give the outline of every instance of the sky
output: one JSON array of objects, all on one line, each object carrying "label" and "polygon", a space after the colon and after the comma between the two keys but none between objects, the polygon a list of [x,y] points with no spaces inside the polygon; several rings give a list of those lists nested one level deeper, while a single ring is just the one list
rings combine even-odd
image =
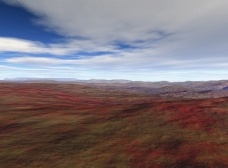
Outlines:
[{"label": "sky", "polygon": [[65,78],[88,79],[124,79],[138,81],[187,81],[220,80],[228,78],[228,0],[122,0],[4,0],[0,0],[0,79],[11,78]]}]

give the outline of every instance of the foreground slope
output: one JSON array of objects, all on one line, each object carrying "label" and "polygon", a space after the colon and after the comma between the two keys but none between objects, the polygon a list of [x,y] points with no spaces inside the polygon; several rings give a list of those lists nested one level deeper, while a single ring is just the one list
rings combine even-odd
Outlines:
[{"label": "foreground slope", "polygon": [[12,167],[16,168],[33,167],[58,167],[63,168],[67,167],[90,168],[116,167],[129,168],[141,167],[150,168],[176,167],[201,168],[228,167],[228,124],[228,98],[206,99],[176,99],[152,97],[142,94],[136,94],[118,91],[110,91],[99,88],[92,88],[87,86],[72,84],[44,84],[46,83],[30,84],[5,83],[0,85],[0,167]]}]

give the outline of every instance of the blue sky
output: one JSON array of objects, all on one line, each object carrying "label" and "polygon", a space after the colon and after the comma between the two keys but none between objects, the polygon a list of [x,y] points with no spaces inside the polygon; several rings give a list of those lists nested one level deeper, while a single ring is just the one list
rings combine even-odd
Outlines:
[{"label": "blue sky", "polygon": [[174,0],[170,1],[166,0],[92,0],[38,0],[0,0],[0,79],[24,77],[43,78],[66,78],[89,79],[123,79],[147,81],[161,81],[214,80],[227,79],[228,75],[228,0]]}]

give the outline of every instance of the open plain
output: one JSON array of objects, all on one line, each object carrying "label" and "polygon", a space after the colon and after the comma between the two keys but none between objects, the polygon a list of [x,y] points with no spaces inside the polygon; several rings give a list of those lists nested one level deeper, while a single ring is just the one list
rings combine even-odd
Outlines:
[{"label": "open plain", "polygon": [[228,97],[199,99],[176,98],[153,96],[147,94],[105,89],[97,86],[95,87],[77,84],[57,83],[0,83],[0,168],[19,168],[36,167],[49,168],[53,167],[60,168],[224,168],[228,166]]}]

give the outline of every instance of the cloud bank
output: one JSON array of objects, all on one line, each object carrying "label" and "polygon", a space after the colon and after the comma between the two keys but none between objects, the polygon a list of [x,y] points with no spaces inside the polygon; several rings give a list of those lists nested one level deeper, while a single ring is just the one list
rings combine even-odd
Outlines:
[{"label": "cloud bank", "polygon": [[[228,44],[228,4],[227,0],[174,0],[170,1],[164,0],[91,0],[19,0],[5,0],[5,2],[14,5],[18,5],[39,16],[35,24],[40,24],[44,26],[48,29],[62,35],[67,39],[63,42],[50,44],[45,44],[37,42],[20,39],[8,38],[0,38],[0,53],[13,52],[20,53],[18,56],[6,59],[2,61],[10,64],[21,64],[50,66],[57,65],[67,65],[79,67],[83,67],[88,71],[106,72],[111,74],[121,70],[122,73],[127,72],[134,71],[143,72],[144,77],[152,72],[158,74],[164,71],[168,73],[185,71],[203,73],[218,69],[223,70],[222,73],[227,70],[225,62],[228,62],[228,52],[227,48]],[[96,54],[88,56],[88,52]],[[129,77],[129,73],[126,73],[125,78]],[[108,52],[104,54],[98,55],[102,52]],[[49,53],[49,57],[44,55]],[[38,57],[36,54],[43,55]],[[180,76],[176,77],[181,80]],[[87,55],[83,55],[86,51]]]}]

